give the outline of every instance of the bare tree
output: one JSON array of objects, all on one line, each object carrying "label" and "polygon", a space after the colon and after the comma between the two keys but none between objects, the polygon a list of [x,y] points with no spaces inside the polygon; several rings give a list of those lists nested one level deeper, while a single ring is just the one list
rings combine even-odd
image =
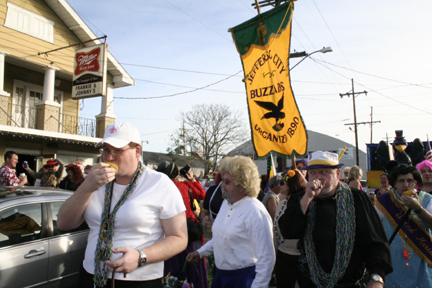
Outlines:
[{"label": "bare tree", "polygon": [[221,104],[202,104],[192,106],[191,111],[180,113],[180,120],[183,127],[176,131],[172,136],[173,145],[174,149],[167,149],[171,153],[178,154],[182,152],[190,156],[200,156],[205,164],[205,173],[208,173],[211,169],[215,170],[218,160],[226,154],[228,149],[245,141],[248,135],[241,120],[240,113],[232,111],[227,105]]}]

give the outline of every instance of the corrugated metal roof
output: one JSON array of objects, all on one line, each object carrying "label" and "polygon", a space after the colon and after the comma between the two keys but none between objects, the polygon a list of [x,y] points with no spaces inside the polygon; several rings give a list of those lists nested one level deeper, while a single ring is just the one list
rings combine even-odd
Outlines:
[{"label": "corrugated metal roof", "polygon": [[199,168],[204,168],[205,166],[203,161],[198,159],[194,159],[187,156],[175,155],[170,155],[162,153],[151,152],[143,151],[143,157],[144,161],[148,166],[148,164],[157,166],[160,162],[165,161],[173,162],[179,166],[180,168],[188,164],[192,167]]}]

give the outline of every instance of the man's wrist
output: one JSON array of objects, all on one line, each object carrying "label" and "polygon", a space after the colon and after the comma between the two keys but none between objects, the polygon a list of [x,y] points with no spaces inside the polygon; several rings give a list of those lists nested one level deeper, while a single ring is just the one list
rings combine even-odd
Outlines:
[{"label": "man's wrist", "polygon": [[375,273],[372,273],[370,276],[370,281],[373,281],[378,282],[384,285],[384,279],[379,275]]},{"label": "man's wrist", "polygon": [[414,213],[419,214],[422,212],[423,208],[421,205],[419,208],[413,210]]},{"label": "man's wrist", "polygon": [[145,265],[147,261],[147,257],[146,255],[142,249],[134,249],[139,253],[138,262],[138,267],[140,267],[144,265],[144,263]]}]

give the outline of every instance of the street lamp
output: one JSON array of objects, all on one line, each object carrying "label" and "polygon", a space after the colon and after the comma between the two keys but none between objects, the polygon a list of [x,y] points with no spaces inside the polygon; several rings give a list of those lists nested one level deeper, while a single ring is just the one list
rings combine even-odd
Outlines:
[{"label": "street lamp", "polygon": [[[302,59],[292,67],[289,69],[291,70],[293,69],[303,61],[307,58],[311,56],[312,54],[320,52],[323,53],[331,52],[333,51],[331,47],[323,47],[322,49],[315,51],[309,54],[305,53],[306,54],[304,58]],[[289,57],[292,58],[294,57]]]}]

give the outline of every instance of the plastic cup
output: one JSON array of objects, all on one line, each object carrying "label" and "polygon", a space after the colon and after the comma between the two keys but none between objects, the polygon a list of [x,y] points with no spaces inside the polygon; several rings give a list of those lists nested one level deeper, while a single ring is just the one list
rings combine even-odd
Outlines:
[{"label": "plastic cup", "polygon": [[213,219],[209,219],[208,221],[207,228],[207,232],[211,232],[210,233],[212,232],[212,226],[214,221]]},{"label": "plastic cup", "polygon": [[27,175],[25,173],[21,173],[20,176],[22,178],[23,178]]}]

